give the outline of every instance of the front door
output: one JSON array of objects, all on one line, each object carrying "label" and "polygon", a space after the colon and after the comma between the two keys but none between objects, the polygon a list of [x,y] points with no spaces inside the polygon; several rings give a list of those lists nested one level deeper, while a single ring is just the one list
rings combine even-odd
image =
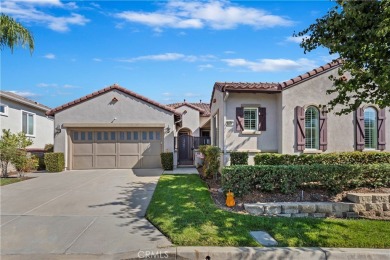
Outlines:
[{"label": "front door", "polygon": [[178,164],[181,165],[193,165],[193,137],[189,135],[180,135],[178,136],[179,150],[179,159]]}]

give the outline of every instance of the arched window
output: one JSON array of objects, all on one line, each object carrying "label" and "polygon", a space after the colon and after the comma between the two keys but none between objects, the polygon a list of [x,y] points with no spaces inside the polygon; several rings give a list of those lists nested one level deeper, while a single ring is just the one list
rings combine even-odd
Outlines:
[{"label": "arched window", "polygon": [[365,148],[368,149],[377,149],[378,140],[377,129],[377,111],[375,108],[371,107],[367,107],[364,111],[364,134]]},{"label": "arched window", "polygon": [[319,111],[316,107],[312,106],[310,106],[306,109],[305,114],[305,148],[308,149],[319,149]]}]

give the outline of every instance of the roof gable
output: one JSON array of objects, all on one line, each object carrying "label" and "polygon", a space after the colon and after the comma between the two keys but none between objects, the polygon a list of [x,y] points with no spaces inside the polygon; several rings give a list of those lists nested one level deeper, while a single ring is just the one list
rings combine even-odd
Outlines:
[{"label": "roof gable", "polygon": [[184,101],[185,102],[169,104],[167,106],[171,107],[175,109],[179,108],[183,106],[187,106],[191,108],[200,112],[201,116],[206,116],[204,117],[210,116],[210,105],[207,103],[191,103]]},{"label": "roof gable", "polygon": [[73,101],[67,103],[51,110],[45,114],[53,116],[57,113],[68,108],[72,107],[76,105],[84,102],[95,97],[103,94],[113,90],[117,90],[148,103],[167,111],[179,116],[182,115],[174,109],[165,105],[159,103],[155,101],[134,92],[120,86],[116,84],[110,86],[82,97]]}]

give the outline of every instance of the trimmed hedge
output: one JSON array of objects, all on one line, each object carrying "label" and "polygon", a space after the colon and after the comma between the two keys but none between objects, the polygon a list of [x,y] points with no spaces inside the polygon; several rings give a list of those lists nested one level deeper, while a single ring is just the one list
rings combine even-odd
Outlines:
[{"label": "trimmed hedge", "polygon": [[231,190],[238,196],[244,195],[256,190],[268,192],[279,191],[286,194],[297,192],[299,190],[307,187],[314,188],[324,188],[330,193],[336,193],[348,188],[365,187],[388,187],[390,184],[390,164],[383,164],[353,165],[349,164],[339,165],[328,165],[315,164],[311,165],[271,165],[249,166],[235,166],[225,167],[222,172],[222,186],[224,190]]},{"label": "trimmed hedge", "polygon": [[231,165],[248,165],[248,152],[230,152],[230,155]]},{"label": "trimmed hedge", "polygon": [[390,163],[390,152],[341,152],[337,153],[311,154],[292,155],[288,154],[264,153],[259,153],[255,155],[254,159],[255,165],[293,165],[316,164],[331,164],[335,165],[346,164],[365,164],[386,163]]},{"label": "trimmed hedge", "polygon": [[164,152],[160,154],[161,158],[162,169],[163,168],[165,170],[173,170],[173,152]]},{"label": "trimmed hedge", "polygon": [[49,172],[60,172],[64,170],[65,166],[64,154],[63,153],[59,153],[55,152],[57,153],[45,153],[44,156],[44,161],[46,166],[46,170]]}]

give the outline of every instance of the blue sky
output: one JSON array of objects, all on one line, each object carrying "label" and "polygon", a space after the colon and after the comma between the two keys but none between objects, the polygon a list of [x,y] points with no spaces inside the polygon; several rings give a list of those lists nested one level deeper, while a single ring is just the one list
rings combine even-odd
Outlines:
[{"label": "blue sky", "polygon": [[251,82],[282,82],[330,61],[332,58],[324,48],[305,55],[299,44],[300,39],[292,37],[293,31],[297,32],[307,27],[325,14],[335,4],[329,1],[111,1],[12,0],[1,0],[1,11],[13,17],[24,25],[33,33],[35,41],[35,50],[31,56],[28,49],[15,48],[13,54],[6,48],[1,51],[1,89],[14,92],[52,107],[58,106],[115,83],[164,104],[186,100],[192,102],[209,102],[213,86],[216,81]]}]

